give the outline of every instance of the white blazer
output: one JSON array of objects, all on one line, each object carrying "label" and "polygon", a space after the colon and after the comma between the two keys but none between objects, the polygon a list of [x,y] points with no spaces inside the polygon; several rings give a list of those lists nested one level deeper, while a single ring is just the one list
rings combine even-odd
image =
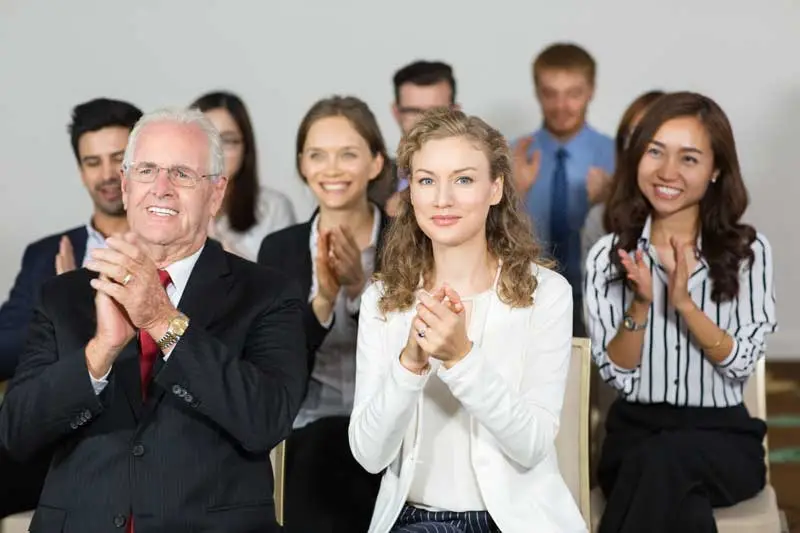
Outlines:
[{"label": "white blazer", "polygon": [[[586,533],[586,527],[579,510],[559,472],[555,446],[571,350],[573,309],[572,288],[562,276],[544,267],[531,266],[538,281],[533,307],[514,309],[502,302],[495,292],[491,297],[483,338],[462,361],[440,376],[471,416],[471,460],[481,494],[490,514],[503,533]],[[385,471],[368,533],[388,533],[395,523],[408,496],[415,469],[415,457],[421,438],[422,391],[428,377],[409,372],[398,361],[407,340],[415,310],[382,315],[377,307],[383,284],[375,283],[362,295],[357,348],[355,399],[349,427],[349,444],[356,460],[370,473]]]}]

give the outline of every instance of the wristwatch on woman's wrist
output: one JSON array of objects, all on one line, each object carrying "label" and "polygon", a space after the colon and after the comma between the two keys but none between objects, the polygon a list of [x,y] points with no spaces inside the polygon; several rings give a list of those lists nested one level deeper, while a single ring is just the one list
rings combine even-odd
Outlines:
[{"label": "wristwatch on woman's wrist", "polygon": [[626,330],[631,331],[638,331],[646,329],[647,325],[647,320],[642,324],[637,324],[632,316],[625,314],[623,322],[623,326]]}]

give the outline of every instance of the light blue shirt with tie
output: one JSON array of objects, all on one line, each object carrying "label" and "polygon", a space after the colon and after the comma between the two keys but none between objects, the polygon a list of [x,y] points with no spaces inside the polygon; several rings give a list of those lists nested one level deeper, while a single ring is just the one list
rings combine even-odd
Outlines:
[{"label": "light blue shirt with tie", "polygon": [[533,133],[534,141],[530,146],[529,158],[535,150],[541,150],[541,160],[538,178],[524,199],[527,211],[533,222],[537,238],[549,250],[552,232],[550,226],[553,183],[557,163],[556,152],[563,147],[568,154],[565,161],[568,192],[568,210],[567,219],[569,224],[567,253],[567,262],[560,269],[572,286],[576,297],[580,296],[582,287],[581,270],[580,232],[590,206],[588,200],[586,185],[589,167],[598,167],[609,174],[613,174],[615,162],[615,152],[613,139],[585,124],[577,134],[565,143],[560,142],[544,127]]}]

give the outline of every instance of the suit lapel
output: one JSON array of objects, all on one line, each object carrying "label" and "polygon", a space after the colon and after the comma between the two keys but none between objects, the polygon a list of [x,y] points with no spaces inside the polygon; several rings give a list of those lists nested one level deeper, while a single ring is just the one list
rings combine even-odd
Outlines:
[{"label": "suit lapel", "polygon": [[[186,287],[177,308],[190,319],[190,327],[206,329],[213,325],[215,319],[225,312],[225,304],[233,282],[226,254],[217,242],[209,239],[206,244],[191,273]],[[166,391],[154,385],[153,379],[148,390],[147,400],[143,407],[140,427],[146,424],[152,416],[155,409],[162,399]],[[153,377],[166,365],[160,356],[156,360]],[[141,405],[141,393],[139,392],[139,405]],[[142,382],[138,377],[137,386]]]},{"label": "suit lapel", "polygon": [[68,233],[68,237],[72,245],[76,265],[81,266],[83,262],[86,251],[88,235],[85,225],[74,229]]}]

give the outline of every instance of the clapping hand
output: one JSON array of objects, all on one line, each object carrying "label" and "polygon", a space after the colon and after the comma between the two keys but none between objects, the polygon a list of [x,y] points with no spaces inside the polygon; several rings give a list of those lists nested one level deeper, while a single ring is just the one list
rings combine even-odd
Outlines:
[{"label": "clapping hand", "polygon": [[691,256],[695,253],[694,246],[690,243],[682,243],[673,237],[670,240],[670,245],[672,249],[672,263],[667,269],[669,275],[668,288],[668,295],[671,305],[677,310],[681,312],[685,311],[693,306],[690,294],[688,290],[689,268],[689,261]]},{"label": "clapping hand", "polygon": [[619,250],[619,254],[622,264],[626,271],[626,276],[633,286],[635,293],[635,298],[641,302],[649,304],[652,300],[652,277],[650,272],[650,268],[644,260],[644,253],[640,250],[636,250],[633,257],[624,250]]},{"label": "clapping hand", "polygon": [[160,322],[167,322],[177,313],[160,281],[156,265],[148,256],[133,233],[128,233],[123,236],[113,236],[106,239],[107,248],[92,250],[91,259],[86,265],[87,269],[97,272],[102,275],[91,281],[92,287],[110,297],[123,307],[134,327],[148,331]]},{"label": "clapping hand", "polygon": [[534,141],[534,137],[530,136],[523,139],[514,147],[512,156],[513,174],[515,184],[519,195],[524,197],[537,180],[541,163],[541,150],[535,150],[529,157],[528,153],[530,148]]},{"label": "clapping hand", "polygon": [[421,349],[432,357],[441,361],[445,367],[449,368],[465,357],[472,348],[472,342],[467,338],[466,317],[465,309],[459,295],[450,286],[444,285],[431,296],[423,291],[419,295],[419,303],[416,308],[417,314],[413,324],[417,337],[416,341]]},{"label": "clapping hand", "polygon": [[349,298],[354,301],[361,293],[366,283],[366,279],[361,260],[361,251],[350,229],[345,226],[338,226],[330,231],[330,238],[328,262],[336,276],[338,284],[345,289]]},{"label": "clapping hand", "polygon": [[55,258],[55,266],[56,274],[59,275],[76,269],[74,250],[70,240],[65,234],[60,240],[59,247],[59,251]]}]

